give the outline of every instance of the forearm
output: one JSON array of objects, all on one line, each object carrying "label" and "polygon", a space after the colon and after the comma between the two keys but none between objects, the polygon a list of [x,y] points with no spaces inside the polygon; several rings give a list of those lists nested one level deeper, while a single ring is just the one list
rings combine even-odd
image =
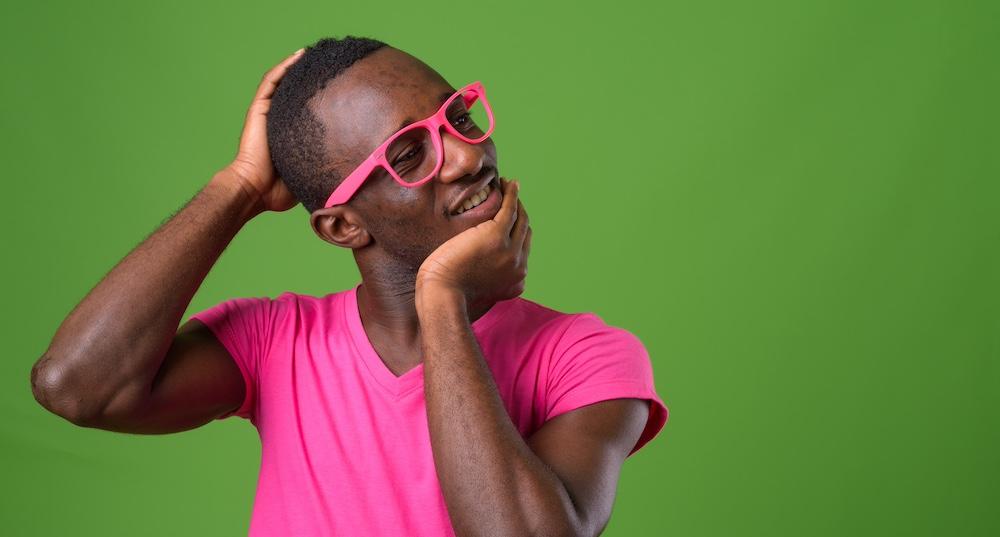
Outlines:
[{"label": "forearm", "polygon": [[578,527],[573,504],[563,483],[529,448],[510,419],[471,328],[464,303],[453,297],[428,298],[424,296],[418,302],[424,358],[425,394],[429,428],[436,469],[453,526],[458,535],[524,536],[531,535],[573,535],[573,528]]},{"label": "forearm", "polygon": [[56,332],[47,350],[32,370],[32,387],[41,403],[54,412],[81,420],[107,413],[125,412],[142,403],[176,332],[180,319],[194,294],[222,252],[242,226],[260,211],[259,204],[223,169],[181,209],[118,262],[68,315]]}]

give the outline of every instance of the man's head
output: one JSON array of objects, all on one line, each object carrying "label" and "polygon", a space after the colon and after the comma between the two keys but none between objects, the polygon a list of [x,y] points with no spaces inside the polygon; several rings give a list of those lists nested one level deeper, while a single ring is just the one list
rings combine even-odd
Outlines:
[{"label": "man's head", "polygon": [[413,56],[375,40],[349,36],[342,39],[324,39],[307,48],[301,58],[289,68],[274,94],[268,116],[268,142],[277,172],[311,215],[312,226],[316,234],[332,244],[370,253],[372,262],[390,263],[407,272],[415,272],[425,257],[445,240],[495,215],[456,215],[453,211],[462,197],[470,195],[487,180],[498,186],[496,147],[490,138],[479,144],[468,144],[441,130],[445,158],[438,177],[416,188],[403,187],[382,169],[376,169],[348,203],[330,208],[322,208],[334,188],[378,146],[400,128],[401,123],[421,120],[435,112],[443,102],[442,96],[458,89],[431,68]]}]

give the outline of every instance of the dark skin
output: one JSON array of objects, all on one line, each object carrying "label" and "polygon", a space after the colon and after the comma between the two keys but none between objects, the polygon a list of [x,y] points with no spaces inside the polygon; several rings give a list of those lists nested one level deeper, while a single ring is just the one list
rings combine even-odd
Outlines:
[{"label": "dark skin", "polygon": [[[523,293],[531,231],[514,183],[494,178],[503,195],[496,211],[476,219],[455,217],[448,211],[466,190],[494,177],[497,159],[492,140],[471,146],[442,131],[446,159],[439,177],[418,188],[404,188],[387,176],[373,176],[347,205],[315,211],[310,219],[315,233],[329,243],[352,249],[363,278],[358,303],[366,333],[388,368],[400,376],[424,360],[427,409],[434,460],[451,519],[457,535],[598,535],[609,521],[622,462],[637,440],[649,415],[645,400],[615,399],[588,405],[551,419],[525,441],[508,417],[470,326],[497,301]],[[158,434],[192,429],[236,408],[245,396],[241,374],[223,346],[194,318],[175,330],[189,301],[224,248],[245,223],[264,211],[286,211],[298,203],[272,168],[265,135],[266,115],[274,88],[301,51],[286,58],[266,73],[248,110],[237,154],[191,201],[118,263],[69,314],[31,372],[32,390],[41,405],[78,425],[132,433]],[[327,128],[330,163],[345,175],[406,119],[422,119],[437,109],[441,92],[455,89],[421,61],[393,48],[384,48],[357,62],[318,94],[310,105]]]},{"label": "dark skin", "polygon": [[[491,139],[470,145],[442,131],[445,159],[438,178],[416,188],[403,187],[383,172],[371,177],[348,204],[315,211],[310,219],[317,235],[332,244],[352,249],[364,280],[359,291],[359,308],[368,337],[388,368],[399,376],[424,361],[425,394],[435,463],[453,525],[459,535],[598,535],[608,523],[622,462],[639,437],[648,416],[647,402],[636,399],[609,400],[582,407],[549,421],[525,442],[509,418],[470,326],[497,301],[518,296],[523,290],[531,231],[523,204],[517,197],[517,184],[497,179],[497,151]],[[326,127],[331,164],[344,177],[406,120],[418,120],[432,114],[455,88],[422,61],[388,46],[359,61],[315,97],[312,110]],[[502,206],[494,213],[470,220],[456,217],[449,210],[463,193],[490,180],[503,191]]]},{"label": "dark skin", "polygon": [[[317,236],[334,245],[352,249],[364,282],[359,292],[359,309],[372,343],[388,367],[399,376],[420,363],[419,327],[414,304],[416,277],[420,265],[440,245],[477,222],[451,215],[450,207],[465,189],[489,180],[498,188],[496,148],[491,138],[477,145],[467,144],[448,134],[441,134],[446,157],[437,179],[414,189],[401,186],[384,171],[376,171],[347,204],[315,211],[310,221]],[[437,73],[411,55],[387,46],[361,60],[328,84],[310,103],[312,111],[323,124],[327,135],[325,144],[330,157],[329,166],[345,177],[376,148],[398,129],[403,120],[420,120],[439,109],[445,96],[457,90]],[[475,310],[475,319],[489,307]]]}]

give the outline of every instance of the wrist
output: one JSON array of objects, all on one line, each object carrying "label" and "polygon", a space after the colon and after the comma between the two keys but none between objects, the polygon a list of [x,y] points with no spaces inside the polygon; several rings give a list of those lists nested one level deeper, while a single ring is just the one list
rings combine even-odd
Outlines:
[{"label": "wrist", "polygon": [[256,190],[246,185],[240,176],[228,168],[226,168],[216,173],[205,188],[216,190],[234,198],[240,210],[244,222],[265,211],[262,198]]},{"label": "wrist", "polygon": [[464,292],[452,286],[439,282],[418,279],[415,288],[415,301],[418,317],[425,318],[432,312],[460,312],[464,315],[467,315],[468,304]]}]

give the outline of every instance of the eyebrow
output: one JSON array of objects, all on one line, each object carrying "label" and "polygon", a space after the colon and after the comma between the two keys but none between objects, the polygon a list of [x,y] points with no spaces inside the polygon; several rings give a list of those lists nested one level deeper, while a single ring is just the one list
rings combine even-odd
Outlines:
[{"label": "eyebrow", "polygon": [[[442,93],[438,96],[438,106],[442,105],[446,100],[454,94],[457,90],[453,89],[453,90]],[[410,118],[405,118],[402,122],[393,132],[397,132],[403,128],[415,122],[417,120]]]}]

